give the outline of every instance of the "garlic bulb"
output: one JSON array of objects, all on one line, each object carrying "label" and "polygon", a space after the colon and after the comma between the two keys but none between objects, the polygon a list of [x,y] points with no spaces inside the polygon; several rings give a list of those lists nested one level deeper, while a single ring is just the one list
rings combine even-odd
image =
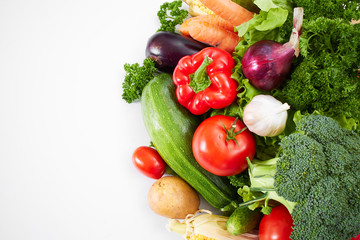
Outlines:
[{"label": "garlic bulb", "polygon": [[272,96],[270,95],[256,95],[244,109],[243,117],[243,121],[250,131],[260,136],[265,136],[272,137],[280,134],[285,129],[287,118],[287,110],[291,108],[286,102],[284,104]]}]

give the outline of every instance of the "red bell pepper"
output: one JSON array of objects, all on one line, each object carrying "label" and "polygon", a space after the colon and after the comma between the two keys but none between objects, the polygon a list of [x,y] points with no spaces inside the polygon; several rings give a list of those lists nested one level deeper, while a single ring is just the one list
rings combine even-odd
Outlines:
[{"label": "red bell pepper", "polygon": [[232,68],[236,65],[230,53],[215,47],[208,47],[190,56],[186,56],[181,59],[175,69],[173,75],[173,83],[177,86],[176,93],[177,98],[180,104],[187,108],[190,112],[196,115],[202,115],[210,109],[221,109],[231,104],[237,98],[237,82],[231,78]]}]

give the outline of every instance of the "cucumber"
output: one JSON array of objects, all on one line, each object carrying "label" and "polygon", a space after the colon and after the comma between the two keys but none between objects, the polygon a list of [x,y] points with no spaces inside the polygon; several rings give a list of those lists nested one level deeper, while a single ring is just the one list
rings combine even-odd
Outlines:
[{"label": "cucumber", "polygon": [[176,95],[176,88],[173,82],[170,74],[163,73],[158,75],[147,84],[142,93],[141,102],[143,118],[145,126],[153,144],[166,163],[182,178],[187,182],[209,203],[216,208],[222,208],[236,198],[236,190],[230,184],[227,178],[214,175],[202,168],[195,159],[192,152],[192,138],[195,131],[201,120],[201,118],[192,114],[185,108],[179,104]]},{"label": "cucumber", "polygon": [[226,224],[227,229],[229,233],[236,236],[247,232],[257,227],[258,226],[263,215],[260,211],[259,209],[251,210],[247,207],[245,206],[243,207],[239,207],[234,210],[234,211],[230,216]]}]

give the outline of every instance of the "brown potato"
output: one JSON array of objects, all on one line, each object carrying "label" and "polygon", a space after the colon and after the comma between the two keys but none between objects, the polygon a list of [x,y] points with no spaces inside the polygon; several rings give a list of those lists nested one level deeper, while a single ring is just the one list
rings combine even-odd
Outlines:
[{"label": "brown potato", "polygon": [[154,182],[149,191],[148,196],[148,202],[151,209],[156,213],[162,216],[170,218],[178,219],[182,219],[186,217],[186,215],[195,213],[198,209],[200,204],[200,200],[197,192],[186,182],[182,179],[178,177],[172,176],[166,176],[161,178]]}]

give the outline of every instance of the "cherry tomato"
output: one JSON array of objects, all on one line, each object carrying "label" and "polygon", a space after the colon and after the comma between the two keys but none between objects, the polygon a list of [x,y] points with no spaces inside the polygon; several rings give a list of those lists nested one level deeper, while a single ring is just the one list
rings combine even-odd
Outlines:
[{"label": "cherry tomato", "polygon": [[275,207],[274,207],[269,215],[264,215],[261,221],[259,227],[259,240],[290,240],[290,236],[292,231],[293,220],[289,212],[285,206],[280,205]]},{"label": "cherry tomato", "polygon": [[165,162],[156,150],[150,147],[145,146],[141,146],[136,149],[133,154],[132,159],[133,162],[137,169],[141,172],[148,177],[155,179],[158,179],[162,177],[165,172],[166,166]]},{"label": "cherry tomato", "polygon": [[228,176],[237,174],[243,171],[248,167],[247,158],[252,160],[255,154],[256,148],[256,144],[254,136],[252,134],[241,121],[229,116],[220,115],[216,115],[205,120],[199,125],[194,134],[192,144],[194,157],[201,166],[208,171],[216,175],[223,176]]}]

